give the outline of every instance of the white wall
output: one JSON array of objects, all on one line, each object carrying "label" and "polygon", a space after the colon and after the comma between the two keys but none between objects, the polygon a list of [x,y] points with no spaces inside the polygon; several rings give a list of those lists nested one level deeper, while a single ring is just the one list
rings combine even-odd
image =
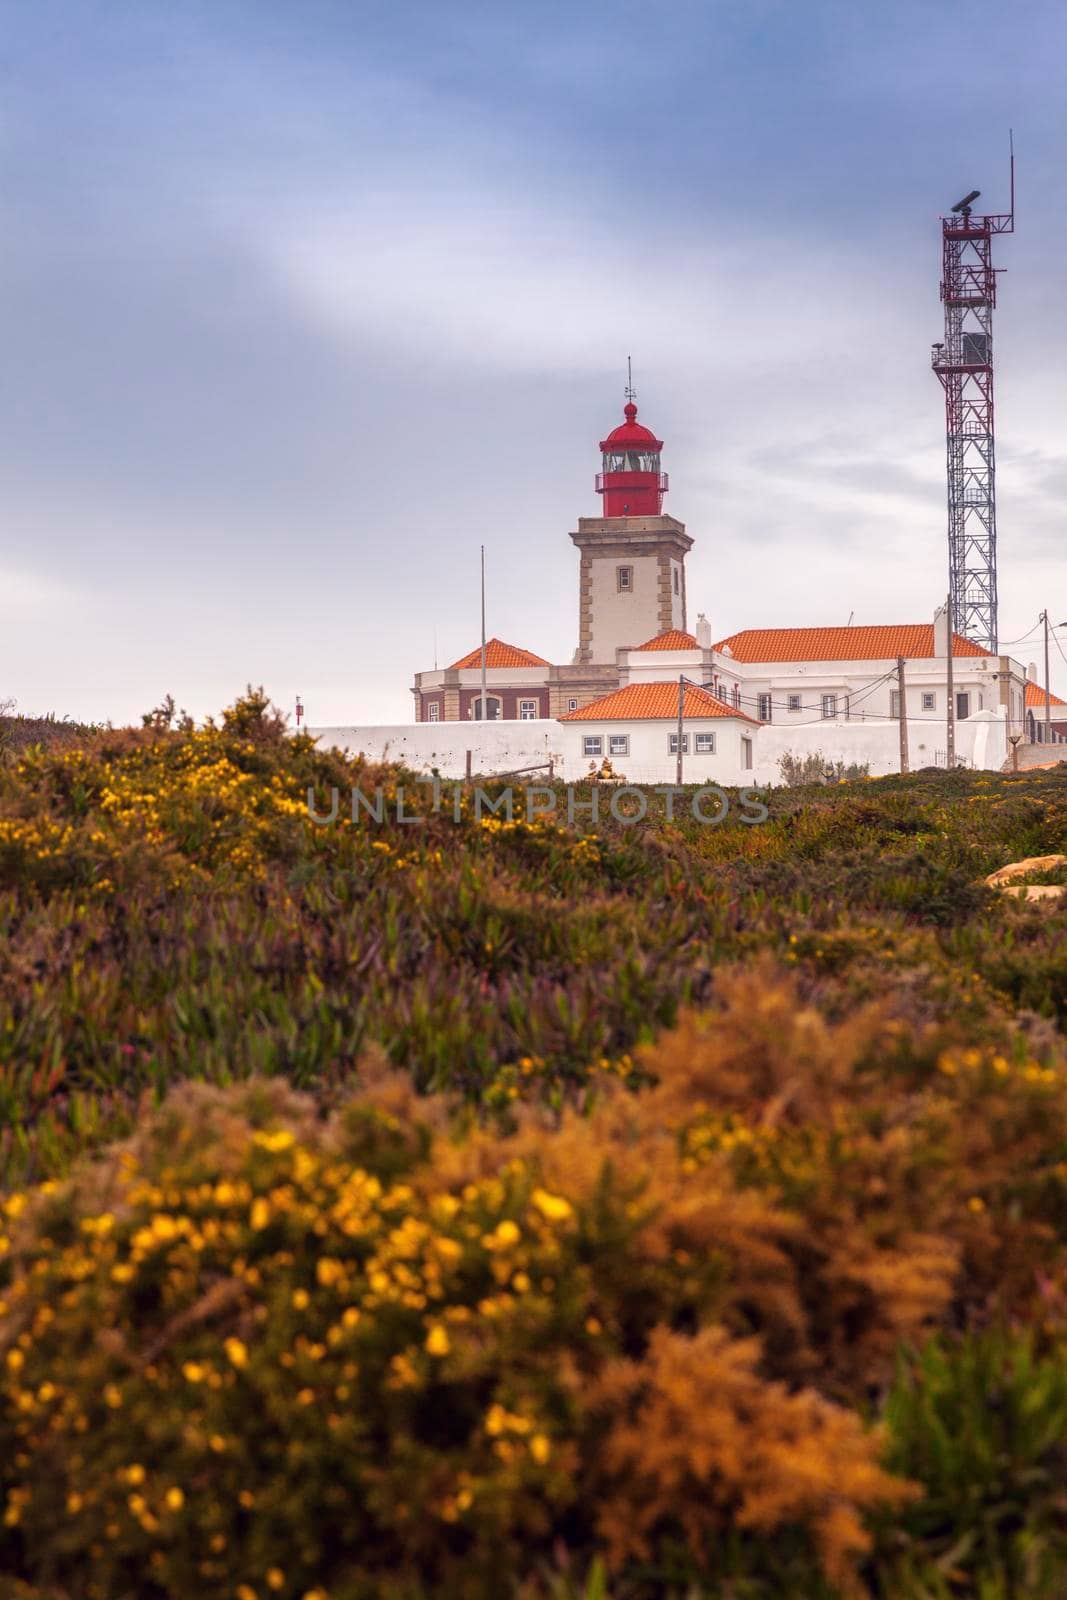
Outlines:
[{"label": "white wall", "polygon": [[[463,778],[466,768],[466,751],[471,750],[473,774],[493,775],[552,762],[555,778],[568,783],[586,778],[593,758],[582,753],[585,734],[603,734],[605,753],[618,773],[634,784],[674,783],[677,759],[669,750],[670,722],[562,722],[546,719],[530,722],[446,723],[308,729],[320,745],[364,754],[371,760],[396,761],[420,772],[435,769],[445,778]],[[774,723],[758,727],[725,717],[700,722],[686,721],[690,752],[683,758],[683,781],[729,786],[771,787],[782,782],[777,761],[786,750],[800,757],[818,752],[828,761],[868,764],[873,777],[899,772],[899,724],[895,721],[822,721],[795,727]],[[1010,753],[1005,719],[1000,711],[986,711],[956,724],[956,755],[978,769],[999,771]],[[913,723],[909,725],[909,758],[912,769],[944,763],[945,724]],[[609,754],[608,735],[613,732],[630,736],[629,755],[614,757]],[[696,754],[694,733],[707,730],[716,733],[715,753]],[[741,758],[741,737],[753,738],[753,769],[745,770]],[[521,781],[538,783],[541,775],[531,772]]]},{"label": "white wall", "polygon": [[[781,724],[763,725],[756,740],[756,780],[763,786],[781,783],[778,760],[786,751],[802,758],[817,752],[828,760],[869,765],[871,776],[883,776],[900,772],[899,722],[887,719],[883,721],[828,721],[793,727]],[[956,755],[977,769],[999,771],[1010,751],[1004,715],[987,710],[955,725]],[[946,731],[944,723],[908,723],[909,762],[912,769],[945,764]]]},{"label": "white wall", "polygon": [[[677,730],[675,721],[665,720],[597,722],[593,719],[564,724],[566,742],[564,769],[569,782],[587,776],[591,763],[607,758],[618,775],[635,784],[663,784],[676,782],[677,755],[670,750],[670,738]],[[753,762],[758,760],[759,727],[728,718],[686,719],[685,728],[689,748],[683,755],[683,782],[734,785],[749,784],[753,772],[742,767],[741,737],[752,738]],[[696,752],[696,733],[714,733],[716,749],[712,752]],[[584,738],[599,735],[603,741],[602,757],[585,754]],[[628,737],[628,754],[612,755],[609,741],[612,735]]]},{"label": "white wall", "polygon": [[[463,778],[466,768],[466,752],[471,750],[473,774],[491,774],[544,763],[554,757],[558,771],[563,755],[565,726],[552,718],[531,721],[449,722],[372,726],[348,726],[307,729],[319,745],[365,755],[371,761],[395,761],[418,771],[436,769],[444,777]],[[528,781],[538,782],[536,773]]]}]

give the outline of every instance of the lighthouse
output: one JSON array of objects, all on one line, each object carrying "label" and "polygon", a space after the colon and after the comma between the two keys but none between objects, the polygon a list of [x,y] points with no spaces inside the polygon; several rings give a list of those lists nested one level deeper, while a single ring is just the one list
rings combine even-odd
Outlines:
[{"label": "lighthouse", "polygon": [[602,516],[581,518],[570,536],[580,553],[579,596],[579,645],[575,663],[615,665],[617,650],[637,646],[650,637],[669,630],[686,630],[685,557],[693,542],[681,522],[663,512],[663,498],[668,488],[668,477],[661,469],[662,440],[640,421],[632,389],[628,389],[623,421],[600,441],[601,467],[594,484],[602,499]]},{"label": "lighthouse", "polygon": [[664,445],[648,428],[637,422],[637,406],[631,399],[624,408],[625,421],[600,442],[603,470],[596,476],[596,490],[602,495],[605,519],[626,516],[659,516],[662,511],[663,496],[668,487],[667,475],[660,471],[660,454]]}]

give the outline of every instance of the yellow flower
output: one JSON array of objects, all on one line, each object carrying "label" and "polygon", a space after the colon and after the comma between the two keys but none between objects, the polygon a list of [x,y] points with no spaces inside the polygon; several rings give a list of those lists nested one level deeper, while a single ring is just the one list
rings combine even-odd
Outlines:
[{"label": "yellow flower", "polygon": [[295,1309],[302,1310],[308,1306],[310,1297],[307,1291],[301,1288],[293,1292],[292,1299],[292,1304]]},{"label": "yellow flower", "polygon": [[205,1368],[200,1364],[193,1361],[188,1361],[183,1364],[182,1370],[183,1374],[187,1381],[194,1384],[202,1381],[205,1375]]},{"label": "yellow flower", "polygon": [[145,1480],[145,1468],[140,1463],[134,1463],[126,1468],[124,1474],[127,1482],[132,1486],[136,1486],[142,1484]]},{"label": "yellow flower", "polygon": [[259,1600],[255,1590],[246,1584],[239,1584],[236,1590],[236,1600]]},{"label": "yellow flower", "polygon": [[164,1498],[167,1508],[172,1511],[177,1511],[181,1510],[184,1504],[184,1494],[181,1487],[173,1486],[167,1490]]},{"label": "yellow flower", "polygon": [[24,1365],[24,1356],[22,1351],[17,1348],[13,1348],[7,1352],[6,1360],[8,1368],[13,1372],[18,1372]]},{"label": "yellow flower", "polygon": [[540,1188],[536,1188],[531,1197],[532,1202],[547,1220],[551,1221],[562,1220],[572,1215],[572,1206],[562,1197],[551,1194]]},{"label": "yellow flower", "polygon": [[425,1342],[425,1348],[431,1355],[443,1357],[449,1353],[450,1347],[449,1335],[443,1325],[437,1324],[430,1329]]},{"label": "yellow flower", "polygon": [[546,1463],[551,1453],[551,1447],[548,1438],[543,1434],[535,1434],[530,1441],[530,1451],[535,1461],[542,1465]]},{"label": "yellow flower", "polygon": [[286,1149],[294,1144],[294,1135],[288,1130],[280,1129],[272,1132],[256,1132],[253,1136],[253,1143],[272,1152],[278,1152]]},{"label": "yellow flower", "polygon": [[271,1209],[268,1201],[263,1196],[258,1196],[253,1202],[250,1212],[250,1224],[253,1229],[258,1231],[266,1227],[271,1219]]},{"label": "yellow flower", "polygon": [[232,1365],[237,1368],[243,1368],[247,1363],[248,1356],[247,1349],[243,1342],[232,1336],[224,1341],[225,1352]]},{"label": "yellow flower", "polygon": [[78,1492],[73,1492],[68,1495],[66,1504],[68,1513],[73,1515],[80,1511],[83,1505],[83,1497]]}]

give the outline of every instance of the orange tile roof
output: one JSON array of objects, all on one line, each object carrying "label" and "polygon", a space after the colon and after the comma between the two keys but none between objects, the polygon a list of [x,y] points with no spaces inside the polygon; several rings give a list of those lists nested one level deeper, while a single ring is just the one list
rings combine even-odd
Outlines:
[{"label": "orange tile roof", "polygon": [[[728,646],[733,657],[742,662],[774,662],[862,660],[935,657],[933,622],[924,624],[752,629],[743,630],[719,642],[714,648],[720,652]],[[990,653],[972,641],[956,634],[953,655],[968,657],[986,656]]]},{"label": "orange tile roof", "polygon": [[[544,659],[524,649],[506,643],[494,637],[486,641],[486,668],[511,668],[550,665]],[[453,664],[449,670],[461,670],[481,667],[481,647],[480,645]]]},{"label": "orange tile roof", "polygon": [[[1046,703],[1046,691],[1042,686],[1028,679],[1025,688],[1025,703],[1027,707],[1044,707]],[[1047,698],[1051,706],[1063,706],[1067,703],[1054,693],[1050,693]]]},{"label": "orange tile roof", "polygon": [[[678,713],[678,684],[668,681],[627,685],[572,712],[565,713],[559,721],[657,720],[676,721]],[[755,719],[719,699],[705,689],[691,685],[685,688],[684,719],[697,719],[730,717],[755,723]]]},{"label": "orange tile roof", "polygon": [[690,650],[698,648],[697,641],[694,636],[681,630],[668,629],[635,648],[642,651],[657,650]]}]

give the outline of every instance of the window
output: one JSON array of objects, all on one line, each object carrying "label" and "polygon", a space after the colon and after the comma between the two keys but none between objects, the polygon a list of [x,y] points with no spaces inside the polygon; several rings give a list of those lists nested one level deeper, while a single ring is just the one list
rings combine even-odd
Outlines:
[{"label": "window", "polygon": [[[502,716],[502,705],[498,696],[486,695],[485,720],[499,720]],[[480,690],[472,699],[469,714],[475,720],[482,720],[482,708]]]},{"label": "window", "polygon": [[936,695],[932,692],[923,692],[921,698],[921,707],[924,712],[931,712],[936,710]]},{"label": "window", "polygon": [[675,595],[679,595],[680,591],[679,572],[676,566],[673,570],[673,591]]},{"label": "window", "polygon": [[609,756],[629,756],[629,736],[617,734],[608,736],[608,750]]},{"label": "window", "polygon": [[802,708],[801,695],[797,693],[790,693],[787,697],[787,708],[789,712],[794,713],[800,712]]},{"label": "window", "polygon": [[576,711],[578,708],[578,699],[573,697],[568,699],[567,707],[568,711]]},{"label": "window", "polygon": [[521,699],[519,703],[519,714],[520,720],[536,720],[538,713],[538,702],[533,699]]},{"label": "window", "polygon": [[821,701],[821,714],[823,719],[832,719],[836,718],[837,712],[837,697],[835,693],[822,694]]},{"label": "window", "polygon": [[742,737],[741,741],[742,769],[751,771],[753,763],[753,754],[752,739],[749,737]]},{"label": "window", "polygon": [[769,723],[772,719],[772,698],[770,693],[760,693],[757,700],[758,714],[758,719],[763,722]]},{"label": "window", "polygon": [[962,720],[967,718],[970,714],[970,695],[966,692],[962,692],[956,694],[956,715],[958,719]]},{"label": "window", "polygon": [[582,742],[583,748],[583,756],[601,756],[603,752],[603,738],[599,735],[585,735]]},{"label": "window", "polygon": [[427,721],[436,722],[440,720],[440,706],[438,702],[431,702],[427,708]]},{"label": "window", "polygon": [[892,690],[890,694],[890,714],[891,718],[899,720],[901,712],[900,692],[897,690]]},{"label": "window", "polygon": [[632,592],[633,586],[633,568],[630,566],[620,566],[616,568],[617,576],[617,588],[619,592]]},{"label": "window", "polygon": [[660,472],[660,457],[657,452],[643,451],[604,451],[602,458],[604,472]]},{"label": "window", "polygon": [[733,691],[732,696],[733,704],[736,709],[740,709],[741,703],[741,694],[740,685],[735,683],[733,687]]},{"label": "window", "polygon": [[[675,732],[670,734],[669,739],[669,750],[671,754],[677,755],[678,751],[678,734]],[[688,754],[689,746],[689,741],[688,734],[682,734],[682,755]]]},{"label": "window", "polygon": [[695,733],[695,753],[714,753],[715,749],[715,736],[714,732]]}]

